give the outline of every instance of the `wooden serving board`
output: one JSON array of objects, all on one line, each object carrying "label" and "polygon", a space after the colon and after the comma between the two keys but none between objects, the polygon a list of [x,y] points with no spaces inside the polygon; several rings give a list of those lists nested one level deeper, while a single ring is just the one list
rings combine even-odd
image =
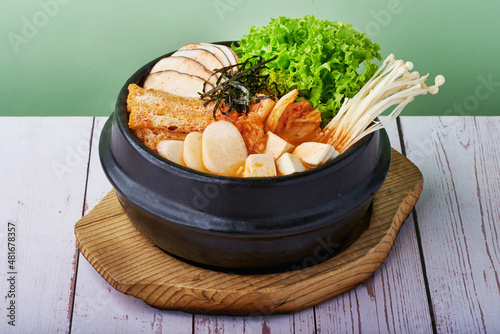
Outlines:
[{"label": "wooden serving board", "polygon": [[122,209],[113,190],[107,194],[93,210],[75,224],[76,239],[81,253],[105,280],[118,291],[137,297],[156,308],[215,314],[237,314],[241,315],[258,314],[291,313],[320,303],[354,288],[374,274],[388,256],[403,223],[414,207],[422,190],[423,176],[415,165],[396,151],[392,149],[392,162],[386,181],[374,198],[370,214],[361,222],[350,243],[341,251],[326,261],[306,269],[277,273],[250,275],[227,273],[197,267],[169,255],[151,243],[137,231]]}]

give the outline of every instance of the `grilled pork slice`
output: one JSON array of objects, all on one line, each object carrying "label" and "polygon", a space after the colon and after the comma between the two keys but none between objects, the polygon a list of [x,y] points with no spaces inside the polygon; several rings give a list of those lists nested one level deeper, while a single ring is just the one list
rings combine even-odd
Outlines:
[{"label": "grilled pork slice", "polygon": [[227,57],[226,53],[216,46],[217,45],[206,43],[191,43],[183,46],[178,50],[188,50],[201,49],[206,50],[214,54],[224,67],[229,66],[232,64],[231,60]]},{"label": "grilled pork slice", "polygon": [[[239,58],[232,48],[222,45],[214,44],[213,43],[214,47],[215,47],[219,48],[226,56],[229,60],[231,65],[234,65],[238,63]],[[208,43],[199,43],[202,45],[206,45]],[[237,68],[235,67],[234,69],[236,70]]]},{"label": "grilled pork slice", "polygon": [[213,71],[213,70],[222,68],[224,66],[220,60],[211,52],[203,49],[185,49],[183,50],[179,50],[175,52],[172,56],[182,56],[190,58],[195,60],[199,62],[203,65],[209,70]]},{"label": "grilled pork slice", "polygon": [[166,57],[158,61],[152,69],[150,73],[154,73],[163,71],[172,70],[183,73],[196,76],[206,80],[214,86],[216,85],[217,78],[213,76],[213,72],[209,70],[199,62],[193,59],[182,56],[172,56]]},{"label": "grilled pork slice", "polygon": [[168,70],[149,74],[144,83],[144,88],[158,90],[178,96],[195,98],[200,96],[198,92],[205,92],[215,87],[209,83],[205,84],[206,80],[200,77],[171,70]]},{"label": "grilled pork slice", "polygon": [[[129,127],[134,130],[146,128],[153,129],[157,128],[161,129],[165,129],[171,132],[186,133],[194,131],[202,132],[210,124],[215,121],[213,114],[214,103],[212,102],[204,106],[204,101],[194,98],[189,98],[178,96],[160,91],[144,89],[135,84],[129,84],[129,94],[127,100],[127,108],[130,113],[129,118]],[[234,111],[228,115],[222,115],[219,110],[216,115],[217,120],[227,120],[233,122],[237,121],[237,115]]]}]

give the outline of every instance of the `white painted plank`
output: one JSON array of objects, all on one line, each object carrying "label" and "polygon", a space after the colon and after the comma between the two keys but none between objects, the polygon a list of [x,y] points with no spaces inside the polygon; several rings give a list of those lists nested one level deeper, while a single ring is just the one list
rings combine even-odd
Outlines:
[{"label": "white painted plank", "polygon": [[[73,318],[71,332],[75,334],[82,333],[147,333],[151,332],[158,333],[192,333],[192,315],[187,313],[158,310],[147,305],[142,301],[134,297],[122,294],[111,287],[95,270],[81,254],[79,259]],[[98,152],[98,141],[101,130],[107,118],[96,118],[92,147],[86,201],[86,213],[92,209],[112,188],[101,168]]]},{"label": "white painted plank", "polygon": [[221,316],[195,315],[194,327],[195,329],[194,333],[265,333],[289,334],[296,333],[315,333],[313,308],[310,308],[293,314],[285,315],[235,317]]},{"label": "white painted plank", "polygon": [[[422,270],[413,220],[411,215],[406,221],[401,229],[391,252],[382,267],[370,278],[356,288],[320,305],[316,306],[316,320],[318,333],[359,333],[363,332],[372,333],[432,333],[431,323]],[[393,147],[400,152],[400,142],[396,122],[393,122],[387,129]]]},{"label": "white painted plank", "polygon": [[486,332],[493,333],[500,330],[500,286],[498,273],[500,268],[500,246],[498,237],[500,228],[500,118],[448,117],[437,118],[405,117],[402,122],[402,126],[406,148],[409,158],[414,159],[426,178],[424,190],[416,209],[429,285],[438,333],[465,332],[481,333]]},{"label": "white painted plank", "polygon": [[272,333],[293,333],[293,317],[287,315],[263,317],[259,316],[251,317],[235,317],[217,316],[195,315],[195,320],[194,325],[195,329],[194,333],[271,333],[271,328],[273,329]]},{"label": "white painted plank", "polygon": [[102,169],[99,157],[98,146],[101,132],[108,118],[109,117],[96,117],[94,120],[93,129],[91,154],[89,166],[89,170],[88,183],[86,191],[84,209],[84,214],[89,213],[92,208],[99,203],[99,202],[108,192],[112,190],[112,187]]},{"label": "white painted plank", "polygon": [[310,308],[293,314],[293,321],[294,325],[293,329],[294,329],[293,333],[298,334],[303,334],[316,333],[316,324],[315,317],[314,308]]},{"label": "white painted plank", "polygon": [[92,118],[71,118],[1,118],[0,147],[1,164],[0,177],[0,235],[1,252],[0,289],[2,294],[7,295],[7,243],[7,223],[12,222],[16,224],[16,319],[15,327],[8,326],[5,310],[10,299],[6,297],[1,300],[2,315],[0,325],[0,333],[63,333],[68,331],[70,322],[75,265],[77,252],[73,228],[74,223],[81,217],[87,170],[88,150]]}]

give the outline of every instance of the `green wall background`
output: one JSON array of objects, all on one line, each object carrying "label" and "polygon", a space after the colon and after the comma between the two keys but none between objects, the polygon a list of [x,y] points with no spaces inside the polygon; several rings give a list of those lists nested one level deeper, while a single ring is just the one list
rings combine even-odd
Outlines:
[{"label": "green wall background", "polygon": [[253,1],[235,0],[180,1],[158,0],[137,1],[57,0],[23,0],[2,2],[0,14],[0,116],[107,116],[113,111],[114,101],[122,85],[131,74],[145,63],[188,42],[234,40],[247,33],[249,25],[266,25],[272,17],[284,16],[297,17],[311,14],[323,19],[349,22],[381,45],[383,58],[392,52],[399,58],[412,61],[419,73],[443,74],[447,80],[438,95],[417,97],[404,111],[403,115],[500,115],[500,19],[500,1],[486,0],[476,2],[461,0],[388,0],[380,1],[358,0],[303,0]]}]

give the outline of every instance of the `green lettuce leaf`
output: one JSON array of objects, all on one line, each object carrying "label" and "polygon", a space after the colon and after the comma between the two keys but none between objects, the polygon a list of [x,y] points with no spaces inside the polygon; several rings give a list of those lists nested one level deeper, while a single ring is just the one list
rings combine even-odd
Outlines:
[{"label": "green lettuce leaf", "polygon": [[[380,46],[374,43],[364,34],[354,29],[351,24],[318,19],[311,15],[298,19],[283,17],[272,19],[268,25],[260,27],[253,26],[249,27],[249,33],[241,38],[238,45],[233,47],[242,60],[258,55],[268,60],[278,54],[278,58],[269,63],[269,72],[271,81],[275,81],[282,92],[287,92],[296,88],[300,91],[299,96],[308,100],[314,108],[320,109],[322,113],[322,118],[325,123],[332,119],[339,109],[345,96],[352,98],[377,70],[378,66],[372,62],[375,58],[381,60],[379,52]],[[363,64],[364,68],[359,67]]]}]

